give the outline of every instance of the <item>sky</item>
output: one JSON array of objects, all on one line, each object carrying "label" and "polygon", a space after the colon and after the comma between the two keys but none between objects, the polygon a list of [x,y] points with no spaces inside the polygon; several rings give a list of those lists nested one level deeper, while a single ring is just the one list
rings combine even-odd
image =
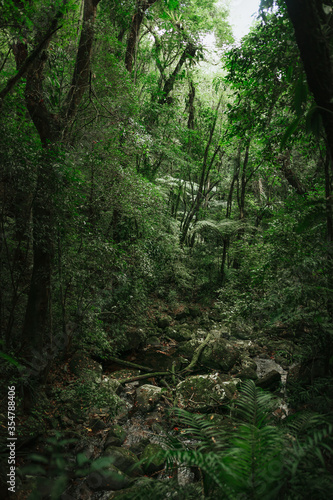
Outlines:
[{"label": "sky", "polygon": [[[239,41],[249,30],[250,26],[254,20],[258,11],[260,3],[260,0],[230,0],[230,24],[232,25],[233,29],[234,36],[236,41]],[[254,17],[250,17],[253,15],[254,13]]]}]

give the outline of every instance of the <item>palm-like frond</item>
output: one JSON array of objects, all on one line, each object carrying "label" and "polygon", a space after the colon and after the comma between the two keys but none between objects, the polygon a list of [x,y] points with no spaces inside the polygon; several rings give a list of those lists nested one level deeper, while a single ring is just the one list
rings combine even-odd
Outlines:
[{"label": "palm-like frond", "polygon": [[243,222],[238,220],[233,220],[227,219],[219,222],[212,220],[205,220],[197,221],[191,229],[190,234],[199,233],[207,229],[216,233],[223,234],[231,234],[235,232],[239,231],[240,228],[244,228],[245,226]]},{"label": "palm-like frond", "polygon": [[276,405],[276,398],[270,393],[258,388],[252,380],[248,380],[242,384],[240,391],[240,395],[235,404],[235,415],[241,418],[246,422],[256,427],[260,428],[266,425],[267,421]]}]

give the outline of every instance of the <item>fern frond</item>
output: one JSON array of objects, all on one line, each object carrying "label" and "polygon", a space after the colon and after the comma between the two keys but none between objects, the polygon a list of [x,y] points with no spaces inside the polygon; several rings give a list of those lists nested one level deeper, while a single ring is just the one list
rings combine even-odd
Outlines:
[{"label": "fern frond", "polygon": [[237,220],[235,221],[228,219],[219,222],[212,220],[205,220],[197,221],[191,229],[190,234],[197,233],[208,229],[217,233],[229,234],[239,231],[240,227],[244,228],[244,224],[240,221]]},{"label": "fern frond", "polygon": [[182,436],[188,436],[196,442],[197,449],[201,451],[208,450],[213,450],[217,452],[222,449],[224,449],[227,443],[226,437],[227,439],[228,433],[224,430],[219,428],[213,423],[207,420],[204,416],[193,414],[181,409],[175,409],[174,414],[184,427],[182,430]]},{"label": "fern frond", "polygon": [[240,417],[248,423],[259,428],[263,427],[266,423],[276,405],[276,400],[272,394],[262,390],[263,389],[258,388],[252,380],[248,380],[242,384],[240,391],[240,396],[236,402],[236,415]]}]

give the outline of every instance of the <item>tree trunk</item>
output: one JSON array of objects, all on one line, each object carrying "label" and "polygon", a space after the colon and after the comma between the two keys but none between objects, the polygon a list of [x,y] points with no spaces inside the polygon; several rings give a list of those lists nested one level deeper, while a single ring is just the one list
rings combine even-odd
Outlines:
[{"label": "tree trunk", "polygon": [[[324,168],[325,182],[327,235],[328,248],[327,255],[327,287],[332,290],[333,286],[333,205],[332,189],[333,169],[333,69],[331,28],[328,23],[329,19],[323,8],[324,4],[318,0],[285,0],[290,19],[294,28],[296,41],[298,46],[308,82],[309,88],[313,95],[322,119],[326,137],[327,157]],[[326,365],[327,372],[332,354],[332,343],[328,332],[327,336]],[[331,321],[333,320],[333,301],[328,295],[327,311]]]},{"label": "tree trunk", "polygon": [[[80,102],[89,83],[90,65],[94,33],[94,25],[97,6],[100,0],[84,0],[82,29],[77,51],[72,83],[63,108],[58,115],[52,113],[47,109],[44,98],[43,82],[45,66],[47,59],[45,51],[40,53],[33,61],[27,74],[27,80],[25,94],[27,108],[39,135],[44,152],[38,169],[36,193],[32,207],[34,247],[33,268],[22,335],[22,342],[29,352],[41,352],[45,346],[52,346],[52,292],[51,287],[54,250],[54,222],[55,200],[57,185],[54,163],[62,146],[69,134],[70,126],[76,115]],[[52,29],[55,30],[59,15],[52,22]],[[44,50],[48,47],[51,38],[44,42]]]},{"label": "tree trunk", "polygon": [[133,68],[133,64],[135,60],[136,49],[139,35],[140,28],[145,15],[145,11],[158,0],[139,0],[137,3],[137,8],[135,13],[133,16],[130,31],[127,42],[126,52],[125,59],[125,66],[129,73],[131,73]]},{"label": "tree trunk", "polygon": [[161,106],[162,105],[167,102],[167,99],[170,93],[173,89],[177,76],[180,72],[186,60],[195,56],[197,48],[193,44],[193,43],[189,41],[186,46],[174,70],[171,74],[167,79],[162,90],[162,95],[158,102]]}]

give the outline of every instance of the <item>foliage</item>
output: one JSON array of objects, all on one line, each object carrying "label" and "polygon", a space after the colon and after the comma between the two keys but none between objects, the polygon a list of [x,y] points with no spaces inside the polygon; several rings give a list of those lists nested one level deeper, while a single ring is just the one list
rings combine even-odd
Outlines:
[{"label": "foliage", "polygon": [[[169,444],[169,450],[163,453],[171,470],[176,466],[199,467],[203,474],[204,498],[224,498],[228,499],[245,498],[301,498],[304,493],[302,486],[306,480],[308,498],[321,498],[329,483],[329,473],[326,468],[325,457],[332,454],[332,424],[324,424],[322,417],[301,416],[301,418],[288,420],[286,424],[278,426],[272,425],[272,410],[276,404],[273,396],[256,387],[254,381],[246,381],[242,385],[238,399],[234,403],[232,409],[233,428],[229,432],[214,424],[213,420],[178,409],[174,410],[177,426],[181,426],[180,439]],[[311,431],[304,432],[306,421]],[[310,470],[316,470],[316,474],[308,475]],[[320,484],[318,480],[318,468],[320,468]]]}]

